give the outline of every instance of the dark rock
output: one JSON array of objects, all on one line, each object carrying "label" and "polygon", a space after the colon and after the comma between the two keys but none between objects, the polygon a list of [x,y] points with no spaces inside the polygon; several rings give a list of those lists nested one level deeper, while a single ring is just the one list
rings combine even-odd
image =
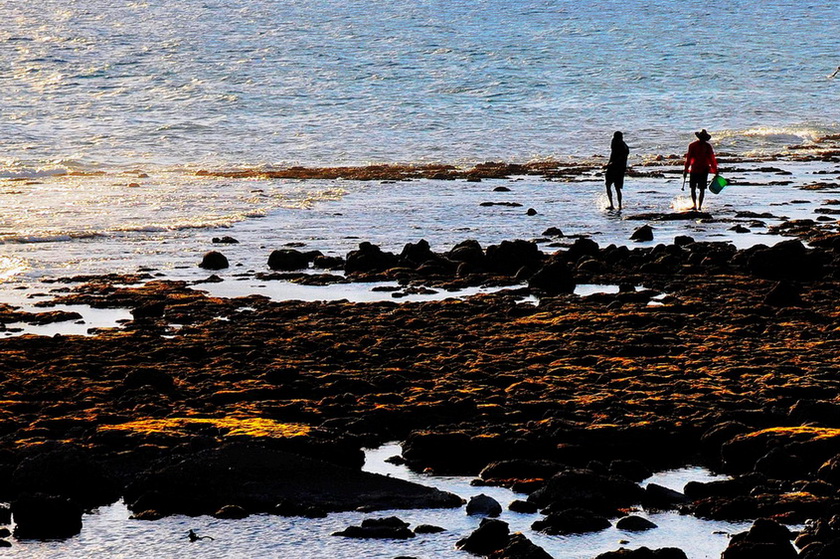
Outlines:
[{"label": "dark rock", "polygon": [[763,456],[757,460],[754,467],[755,471],[763,474],[772,479],[799,479],[805,477],[810,473],[808,468],[804,461],[796,456],[790,454],[790,452],[779,448],[773,448]]},{"label": "dark rock", "polygon": [[202,268],[212,270],[218,270],[225,269],[229,267],[228,259],[222,254],[216,251],[210,251],[205,254],[199,266]]},{"label": "dark rock", "polygon": [[12,503],[12,513],[16,524],[14,534],[17,539],[62,539],[71,537],[79,533],[82,528],[82,508],[68,498],[36,494],[34,495],[22,495]]},{"label": "dark rock", "polygon": [[770,519],[757,519],[749,531],[733,535],[728,546],[722,555],[720,559],[793,559],[797,558],[797,553],[791,542],[793,535],[787,528]]},{"label": "dark rock", "polygon": [[653,483],[649,483],[645,488],[644,494],[642,498],[642,504],[646,509],[667,510],[675,509],[680,505],[689,503],[690,499],[684,494],[666,487]]},{"label": "dark rock", "polygon": [[[623,477],[633,481],[639,482],[652,476],[653,473],[645,464],[638,460],[612,460],[608,466],[609,474]],[[636,291],[632,289],[630,292]]]},{"label": "dark rock", "polygon": [[314,257],[313,261],[313,266],[318,269],[337,270],[343,269],[345,261],[342,257],[334,256],[327,256],[322,255]]},{"label": "dark rock", "polygon": [[9,504],[5,503],[0,503],[0,525],[7,525],[11,523],[11,509]]},{"label": "dark rock", "polygon": [[552,295],[563,293],[573,293],[576,286],[574,275],[565,263],[557,261],[553,261],[540,268],[528,281],[529,288],[538,290],[545,293]]},{"label": "dark rock", "polygon": [[554,475],[547,483],[545,487],[537,490],[529,495],[528,501],[541,506],[558,503],[568,505],[564,508],[581,507],[608,512],[616,508],[639,503],[644,493],[643,489],[633,482],[619,477],[602,475],[586,470],[571,470]]},{"label": "dark rock", "polygon": [[811,422],[831,427],[840,427],[840,403],[820,400],[806,399],[799,399],[789,410],[788,415],[792,420],[807,423]]},{"label": "dark rock", "polygon": [[578,238],[569,248],[566,252],[566,258],[571,262],[575,262],[584,256],[597,257],[599,254],[600,249],[598,244],[591,239],[585,238]]},{"label": "dark rock", "polygon": [[479,477],[484,480],[498,479],[502,480],[513,479],[525,480],[535,478],[549,478],[564,469],[564,465],[554,461],[546,460],[514,459],[510,460],[496,461],[489,464],[480,472]]},{"label": "dark rock", "polygon": [[823,272],[823,265],[819,258],[819,254],[809,250],[798,240],[788,240],[779,243],[772,247],[758,245],[746,251],[747,257],[747,269],[752,273],[760,277],[775,279],[812,279],[820,277]]},{"label": "dark rock", "polygon": [[510,503],[508,507],[510,511],[527,514],[532,514],[538,512],[538,507],[534,504],[526,501],[520,500],[515,500]]},{"label": "dark rock", "polygon": [[0,539],[0,548],[7,548],[12,547],[12,544],[6,540]]},{"label": "dark rock", "polygon": [[212,238],[212,244],[238,244],[239,242],[238,240],[230,236],[224,236],[222,237],[216,237]]},{"label": "dark rock", "polygon": [[6,538],[11,536],[12,532],[7,528],[3,527],[4,528],[0,528],[0,538]]},{"label": "dark rock", "polygon": [[500,520],[484,518],[480,523],[479,527],[467,537],[461,540],[456,543],[456,548],[465,551],[478,555],[488,555],[498,550],[504,549],[508,544],[510,540],[510,533],[508,524]]},{"label": "dark rock", "polygon": [[310,260],[309,255],[300,251],[293,249],[280,249],[272,251],[268,260],[268,266],[271,270],[282,271],[290,271],[308,268]]},{"label": "dark rock", "polygon": [[602,553],[598,555],[595,559],[687,559],[686,555],[681,549],[668,547],[652,550],[646,547],[642,547],[634,550],[624,549]]},{"label": "dark rock", "polygon": [[564,236],[563,231],[556,227],[549,227],[549,228],[545,230],[542,234],[543,236],[558,237],[562,237]]},{"label": "dark rock", "polygon": [[494,499],[484,494],[481,494],[470,498],[466,506],[466,514],[473,516],[473,515],[489,517],[498,517],[502,511],[501,505]]},{"label": "dark rock", "polygon": [[840,485],[840,454],[839,454],[831,458],[821,465],[818,471],[818,478],[834,485]]},{"label": "dark rock", "polygon": [[125,499],[132,511],[157,510],[165,514],[212,514],[225,505],[235,503],[251,513],[278,512],[277,504],[285,501],[301,503],[331,511],[354,510],[363,506],[370,510],[406,508],[455,507],[463,503],[457,496],[401,480],[363,472],[253,444],[231,443],[218,448],[199,451],[179,459],[164,460],[161,464],[138,476],[125,490]]},{"label": "dark rock", "polygon": [[539,249],[536,243],[521,240],[503,241],[498,245],[492,245],[486,249],[486,265],[492,271],[507,275],[513,275],[523,267],[535,270],[541,266],[544,255]]},{"label": "dark rock", "polygon": [[221,508],[212,515],[216,518],[223,519],[240,519],[245,518],[250,515],[245,509],[237,505],[226,505]]},{"label": "dark rock", "polygon": [[438,533],[446,531],[444,528],[438,526],[425,524],[422,524],[417,526],[414,530],[414,534],[429,534]]},{"label": "dark rock", "polygon": [[158,511],[152,509],[148,509],[134,514],[129,517],[132,519],[144,521],[155,521],[165,517],[166,515]]},{"label": "dark rock", "polygon": [[654,238],[653,232],[653,228],[648,225],[644,225],[636,229],[631,236],[630,239],[631,240],[639,242],[652,241]]},{"label": "dark rock", "polygon": [[401,265],[417,268],[421,265],[431,260],[433,261],[441,258],[431,251],[429,243],[425,240],[421,240],[416,243],[407,243],[404,247],[400,255]]},{"label": "dark rock", "polygon": [[397,256],[391,253],[383,252],[379,247],[368,242],[361,242],[358,249],[347,254],[345,265],[345,272],[350,273],[362,272],[360,273],[381,272],[391,268],[397,266],[399,262]]},{"label": "dark rock", "polygon": [[628,531],[645,531],[659,527],[656,524],[645,518],[633,515],[624,517],[617,521],[616,528]]},{"label": "dark rock", "polygon": [[127,374],[123,381],[123,386],[128,389],[134,389],[147,386],[155,389],[160,392],[165,393],[172,392],[175,388],[174,379],[167,373],[159,369],[143,367],[135,369]]},{"label": "dark rock", "polygon": [[490,554],[488,559],[553,559],[544,549],[530,541],[528,538],[521,533],[517,532],[510,536],[509,541],[505,547]]},{"label": "dark rock", "polygon": [[445,432],[424,431],[410,433],[403,445],[403,456],[412,469],[423,469],[428,467],[439,473],[469,473],[480,469],[488,463],[490,459],[488,449],[481,448],[478,443],[482,441],[476,441],[467,434],[462,432]]},{"label": "dark rock", "polygon": [[738,496],[736,497],[707,497],[694,502],[692,505],[693,514],[698,517],[716,520],[737,521],[748,520],[759,516],[759,504],[756,498],[748,496]]},{"label": "dark rock", "polygon": [[530,526],[533,530],[552,535],[561,535],[585,533],[599,531],[610,527],[611,523],[605,518],[585,509],[568,509],[560,512],[551,513],[542,520],[536,521]]},{"label": "dark rock", "polygon": [[82,450],[74,446],[64,445],[28,457],[22,460],[13,473],[11,481],[16,492],[20,494],[42,494],[69,498],[83,506],[91,507],[113,503],[119,498],[119,484],[106,473],[102,466]]},{"label": "dark rock", "polygon": [[415,533],[408,529],[409,524],[396,517],[391,517],[372,519],[365,519],[360,526],[351,526],[342,531],[333,533],[332,535],[353,538],[388,539],[407,539],[415,537]]},{"label": "dark rock", "polygon": [[472,240],[466,240],[456,245],[452,250],[445,254],[446,258],[455,262],[464,263],[479,268],[484,265],[485,255],[484,251],[478,241]]},{"label": "dark rock", "polygon": [[701,436],[700,443],[700,449],[706,457],[711,459],[718,465],[721,460],[721,446],[726,442],[739,435],[749,432],[750,428],[742,422],[727,421],[718,424],[708,430]]},{"label": "dark rock", "polygon": [[166,303],[164,302],[157,302],[139,306],[130,311],[134,319],[136,320],[148,318],[161,318],[164,314]]},{"label": "dark rock", "polygon": [[814,542],[802,547],[797,559],[835,559],[840,557],[840,538],[825,542]]},{"label": "dark rock", "polygon": [[803,304],[801,297],[801,288],[789,282],[781,281],[776,284],[767,294],[764,299],[764,303],[771,306],[780,307],[802,306]]},{"label": "dark rock", "polygon": [[526,215],[531,216],[537,215],[537,211],[535,209],[531,208],[530,208],[526,211]]}]

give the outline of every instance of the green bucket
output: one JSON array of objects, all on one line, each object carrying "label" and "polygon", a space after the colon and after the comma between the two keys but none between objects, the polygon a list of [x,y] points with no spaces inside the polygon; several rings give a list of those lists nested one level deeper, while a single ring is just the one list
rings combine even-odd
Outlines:
[{"label": "green bucket", "polygon": [[709,184],[708,188],[711,192],[715,194],[719,194],[728,183],[728,181],[719,175],[715,175]]}]

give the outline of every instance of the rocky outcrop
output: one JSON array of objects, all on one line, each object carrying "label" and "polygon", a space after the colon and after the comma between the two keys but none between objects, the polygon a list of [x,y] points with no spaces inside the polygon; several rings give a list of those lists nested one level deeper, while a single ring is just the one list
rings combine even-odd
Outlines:
[{"label": "rocky outcrop", "polygon": [[175,461],[165,461],[138,476],[126,489],[125,496],[130,509],[138,513],[152,509],[163,514],[211,514],[226,506],[235,505],[250,513],[275,513],[278,503],[291,500],[328,511],[354,510],[364,506],[368,510],[410,508],[456,507],[463,503],[457,496],[404,481],[362,472],[252,444],[230,444],[217,449],[209,449]]},{"label": "rocky outcrop", "polygon": [[80,506],[67,498],[38,494],[30,495],[20,495],[12,504],[12,514],[16,525],[14,532],[15,537],[19,539],[63,539],[71,537],[79,533],[82,528],[82,510]]}]

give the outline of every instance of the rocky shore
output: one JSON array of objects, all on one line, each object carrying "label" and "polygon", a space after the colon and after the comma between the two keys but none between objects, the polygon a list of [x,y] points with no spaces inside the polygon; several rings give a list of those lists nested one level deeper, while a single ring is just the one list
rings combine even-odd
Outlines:
[{"label": "rocky shore", "polygon": [[[726,243],[699,243],[682,236],[673,244],[641,248],[602,246],[586,238],[566,239],[555,253],[542,252],[534,242],[512,241],[486,247],[469,240],[441,253],[421,241],[394,255],[366,242],[341,260],[287,249],[270,257],[273,278],[322,283],[397,280],[404,289],[454,289],[471,285],[509,286],[494,294],[424,303],[275,302],[260,296],[225,299],[208,297],[198,285],[125,276],[69,278],[67,293],[42,305],[76,303],[132,309],[132,323],[94,336],[17,337],[1,340],[0,383],[0,501],[10,502],[18,538],[65,537],[81,530],[80,511],[123,498],[137,518],[152,519],[178,513],[232,518],[257,513],[316,516],[332,511],[462,506],[460,497],[360,471],[363,447],[393,440],[404,440],[402,457],[413,470],[478,476],[477,485],[505,485],[528,495],[512,506],[546,515],[533,529],[561,535],[604,528],[635,509],[675,509],[706,518],[761,520],[748,535],[733,539],[726,559],[762,556],[828,558],[840,543],[840,433],[838,300],[840,296],[840,238],[833,223],[797,222],[782,227],[792,238],[775,246],[738,250]],[[637,484],[654,470],[697,463],[734,476],[731,481],[688,485],[682,493]],[[479,543],[477,553],[494,557],[542,557],[539,549],[488,520],[494,544]],[[47,311],[31,315],[3,306],[0,322],[73,319]],[[583,297],[572,294],[577,283],[618,284],[620,292]],[[638,550],[609,557],[678,557],[677,550]],[[809,527],[797,537],[781,525],[807,523]],[[299,272],[311,265],[324,269],[317,274]]]}]

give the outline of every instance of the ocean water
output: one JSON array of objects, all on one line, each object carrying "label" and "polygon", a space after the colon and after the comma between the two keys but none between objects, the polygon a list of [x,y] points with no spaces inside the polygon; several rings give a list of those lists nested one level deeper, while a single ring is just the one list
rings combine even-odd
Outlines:
[{"label": "ocean water", "polygon": [[613,129],[624,129],[634,154],[681,151],[694,130],[707,127],[726,150],[770,149],[840,130],[840,81],[826,78],[840,63],[840,44],[834,0],[769,0],[756,3],[722,0],[688,4],[672,0],[447,0],[335,1],[329,0],[184,0],[179,2],[83,0],[5,1],[1,5],[0,53],[4,172],[27,172],[41,168],[92,169],[299,164],[438,161],[512,160],[604,153]]}]

